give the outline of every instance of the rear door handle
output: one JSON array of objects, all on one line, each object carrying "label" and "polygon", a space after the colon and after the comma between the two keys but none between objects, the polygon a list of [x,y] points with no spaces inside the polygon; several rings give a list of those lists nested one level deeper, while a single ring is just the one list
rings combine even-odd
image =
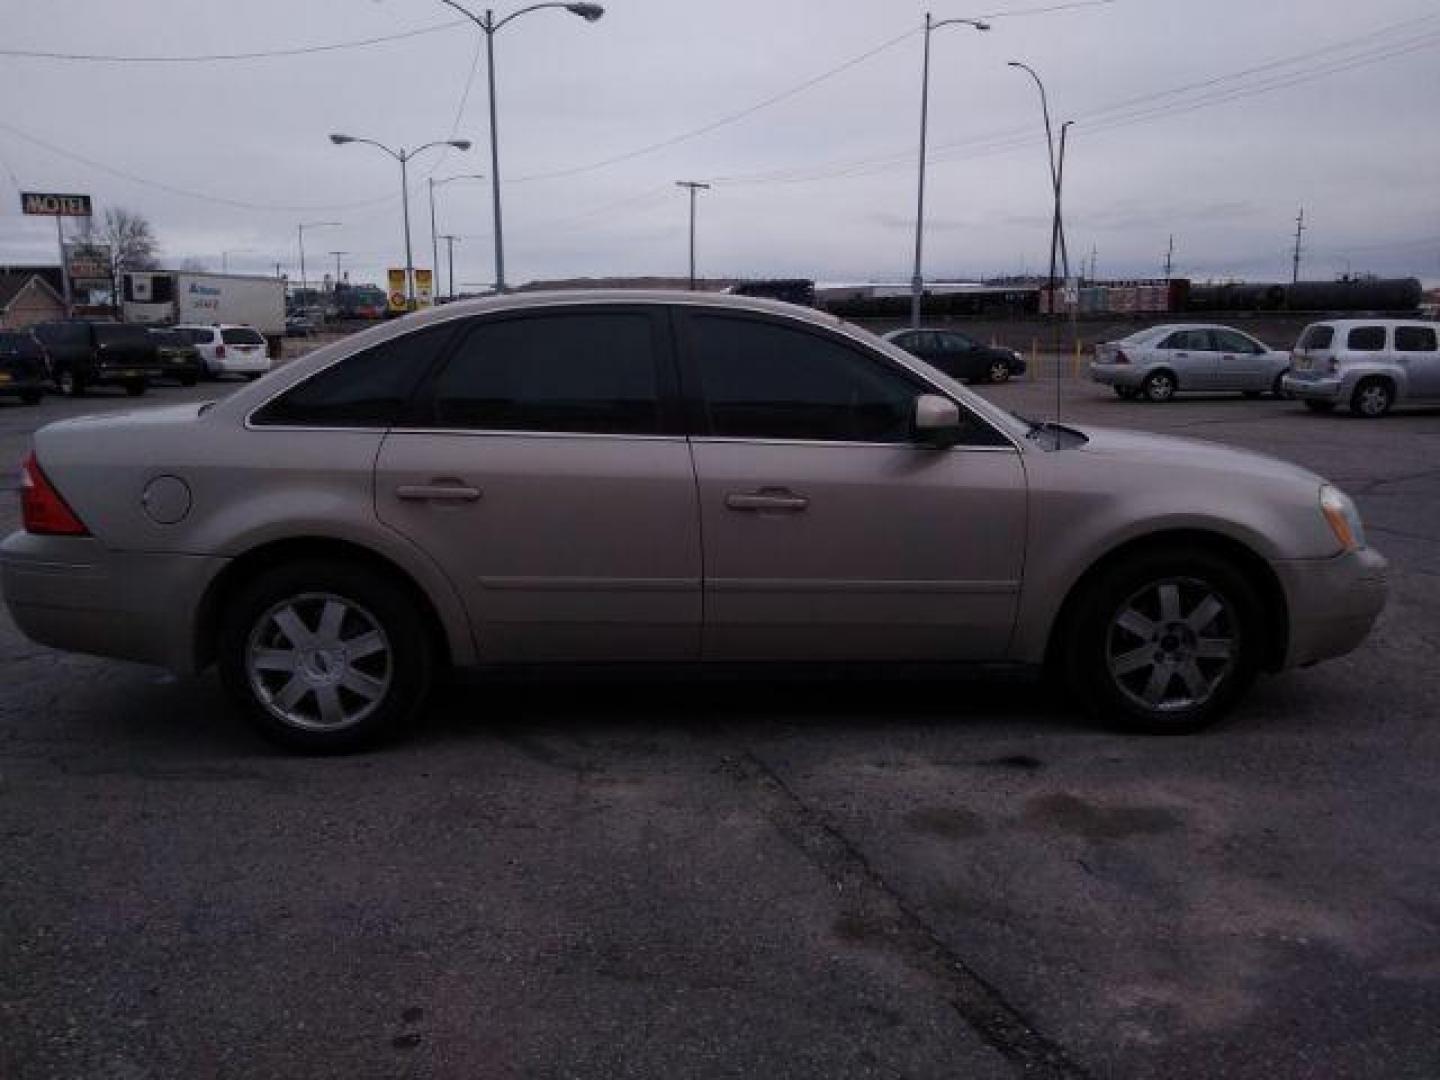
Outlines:
[{"label": "rear door handle", "polygon": [[400,485],[396,487],[395,492],[397,498],[408,501],[430,501],[471,502],[479,500],[482,494],[480,490],[457,481],[415,485]]},{"label": "rear door handle", "polygon": [[797,512],[806,510],[810,500],[785,489],[763,489],[757,492],[745,493],[731,493],[726,495],[725,504],[728,509],[739,511],[762,511],[773,510]]}]

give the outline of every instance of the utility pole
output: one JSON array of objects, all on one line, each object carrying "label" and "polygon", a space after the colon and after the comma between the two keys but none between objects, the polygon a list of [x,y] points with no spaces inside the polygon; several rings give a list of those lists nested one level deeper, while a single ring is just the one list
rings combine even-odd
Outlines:
[{"label": "utility pole", "polygon": [[443,234],[438,238],[447,242],[448,258],[448,300],[453,301],[455,297],[454,266],[454,244],[461,237],[451,234]]},{"label": "utility pole", "polygon": [[332,251],[328,253],[335,257],[336,263],[334,282],[338,285],[341,279],[341,257],[350,252],[342,251]]},{"label": "utility pole", "polygon": [[1089,280],[1092,284],[1096,281],[1097,270],[1096,270],[1098,255],[1096,245],[1092,244],[1092,248],[1090,260],[1090,269]]},{"label": "utility pole", "polygon": [[1304,210],[1302,205],[1299,211],[1296,221],[1296,227],[1292,260],[1292,283],[1298,283],[1299,279],[1302,248],[1302,238],[1305,231],[1304,218]]},{"label": "utility pole", "polygon": [[696,290],[696,271],[695,248],[696,226],[696,197],[698,190],[710,190],[710,184],[691,181],[677,181],[676,186],[687,189],[689,193],[689,283],[688,287],[691,292]]},{"label": "utility pole", "polygon": [[1164,265],[1164,277],[1167,282],[1171,280],[1173,268],[1174,238],[1173,234],[1170,234]]}]

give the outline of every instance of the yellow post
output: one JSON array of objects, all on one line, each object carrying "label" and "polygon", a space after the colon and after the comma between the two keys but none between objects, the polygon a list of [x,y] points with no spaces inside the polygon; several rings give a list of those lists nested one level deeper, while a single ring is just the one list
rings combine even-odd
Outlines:
[{"label": "yellow post", "polygon": [[1073,375],[1078,378],[1080,372],[1081,366],[1082,351],[1080,342],[1076,340],[1074,348]]}]

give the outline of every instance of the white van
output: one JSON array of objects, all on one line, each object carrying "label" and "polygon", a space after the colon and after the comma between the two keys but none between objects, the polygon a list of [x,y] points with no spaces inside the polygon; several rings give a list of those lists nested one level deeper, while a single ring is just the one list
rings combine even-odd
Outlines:
[{"label": "white van", "polygon": [[1355,415],[1373,418],[1385,415],[1396,404],[1440,402],[1440,324],[1416,320],[1376,319],[1338,319],[1312,324],[1305,329],[1293,352],[1290,372],[1283,378],[1283,388],[1313,411],[1327,412],[1344,403]]}]

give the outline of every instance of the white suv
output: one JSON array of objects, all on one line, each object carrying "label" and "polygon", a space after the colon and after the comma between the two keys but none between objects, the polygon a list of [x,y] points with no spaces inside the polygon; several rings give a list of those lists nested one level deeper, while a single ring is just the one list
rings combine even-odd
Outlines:
[{"label": "white suv", "polygon": [[1314,411],[1327,412],[1344,403],[1357,415],[1371,418],[1385,415],[1396,403],[1440,402],[1440,324],[1414,320],[1374,319],[1344,319],[1312,324],[1304,331],[1292,355],[1291,371],[1283,378],[1283,388]]},{"label": "white suv", "polygon": [[186,334],[199,353],[206,373],[212,379],[228,373],[241,374],[252,380],[271,370],[271,363],[266,339],[260,332],[252,327],[234,324],[193,325],[177,325],[177,330]]}]

